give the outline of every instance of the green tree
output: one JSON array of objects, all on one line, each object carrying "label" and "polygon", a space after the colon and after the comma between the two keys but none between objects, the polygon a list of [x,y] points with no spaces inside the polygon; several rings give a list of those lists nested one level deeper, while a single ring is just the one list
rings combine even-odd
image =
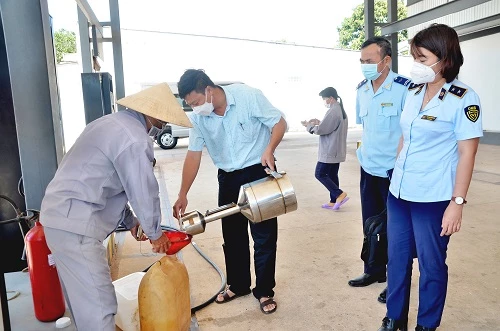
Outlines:
[{"label": "green tree", "polygon": [[76,48],[76,36],[74,32],[68,31],[64,29],[60,29],[54,33],[54,39],[56,55],[56,60],[58,64],[62,61],[64,54],[72,53],[76,53],[77,49]]},{"label": "green tree", "polygon": [[[338,47],[345,49],[359,50],[362,44],[365,40],[364,23],[364,2],[355,8],[351,17],[346,17],[337,29],[339,33]],[[388,23],[387,0],[375,0],[374,5],[374,17],[376,23]],[[403,1],[404,0],[398,0],[398,19],[402,19],[407,17],[407,9]],[[398,41],[407,40],[407,30],[398,31]],[[381,35],[381,31],[380,27],[375,27],[375,35],[379,36]]]}]

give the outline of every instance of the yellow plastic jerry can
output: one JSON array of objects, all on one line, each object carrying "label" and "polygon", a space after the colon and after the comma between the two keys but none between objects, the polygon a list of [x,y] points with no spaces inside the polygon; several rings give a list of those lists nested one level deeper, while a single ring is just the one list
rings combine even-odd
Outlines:
[{"label": "yellow plastic jerry can", "polygon": [[188,274],[185,265],[174,256],[165,256],[152,266],[143,277],[139,286],[138,301],[141,331],[184,331],[189,330],[191,317],[191,313]]}]

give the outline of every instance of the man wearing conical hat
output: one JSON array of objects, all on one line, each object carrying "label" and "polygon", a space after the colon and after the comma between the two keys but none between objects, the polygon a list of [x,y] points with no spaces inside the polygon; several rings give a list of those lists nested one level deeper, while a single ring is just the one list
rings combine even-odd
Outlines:
[{"label": "man wearing conical hat", "polygon": [[[104,247],[102,241],[121,224],[130,229],[133,236],[140,240],[150,239],[153,252],[165,253],[171,244],[160,228],[161,216],[158,184],[153,171],[154,158],[152,136],[156,135],[166,122],[188,127],[192,126],[167,84],[160,84],[117,101],[128,109],[104,116],[88,124],[73,146],[64,157],[53,179],[47,187],[41,208],[41,222],[44,226],[47,243],[52,253],[64,289],[65,297],[78,330],[115,330],[114,316],[117,311],[117,302]],[[146,236],[136,236],[139,223]]]}]

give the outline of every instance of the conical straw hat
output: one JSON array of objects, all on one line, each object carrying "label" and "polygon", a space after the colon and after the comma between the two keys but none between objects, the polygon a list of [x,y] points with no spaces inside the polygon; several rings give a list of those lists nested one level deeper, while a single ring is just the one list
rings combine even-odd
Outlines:
[{"label": "conical straw hat", "polygon": [[161,83],[119,100],[116,102],[121,105],[141,113],[157,119],[166,122],[186,127],[192,127],[191,123],[169,87],[167,83]]}]

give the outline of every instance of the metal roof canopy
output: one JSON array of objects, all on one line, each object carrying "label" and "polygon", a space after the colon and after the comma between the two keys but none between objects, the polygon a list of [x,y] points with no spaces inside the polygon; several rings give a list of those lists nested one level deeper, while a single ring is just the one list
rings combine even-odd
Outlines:
[{"label": "metal roof canopy", "polygon": [[500,14],[494,15],[454,27],[457,32],[459,36],[460,41],[465,41],[474,39],[486,36],[500,32]]},{"label": "metal roof canopy", "polygon": [[395,22],[384,25],[381,29],[382,35],[386,35],[394,33],[432,20],[438,18],[482,4],[492,0],[455,0],[426,11],[420,13]]}]

